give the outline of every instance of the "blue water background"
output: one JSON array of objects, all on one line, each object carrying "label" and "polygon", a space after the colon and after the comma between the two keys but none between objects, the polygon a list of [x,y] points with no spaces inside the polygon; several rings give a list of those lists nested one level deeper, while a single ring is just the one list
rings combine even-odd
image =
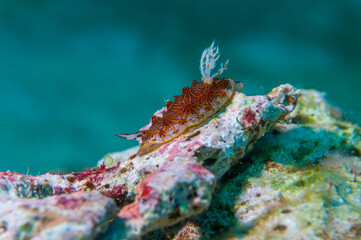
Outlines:
[{"label": "blue water background", "polygon": [[264,94],[281,83],[290,83],[300,88],[315,88],[327,93],[328,99],[343,109],[350,120],[361,123],[361,1],[354,0],[288,1],[273,0],[201,1],[188,0],[176,1],[96,1],[92,0],[32,1],[1,0],[0,8],[0,171],[7,170],[33,174],[52,172],[78,171],[86,167],[95,166],[97,160],[109,152],[118,151],[137,145],[135,141],[128,141],[115,137],[115,133],[132,133],[148,123],[152,114],[165,105],[165,101],[180,93],[183,87],[190,86],[192,80],[200,80],[199,61],[201,53],[215,39],[220,46],[221,60],[230,59],[229,70],[222,76],[245,82],[244,92],[248,94]]}]

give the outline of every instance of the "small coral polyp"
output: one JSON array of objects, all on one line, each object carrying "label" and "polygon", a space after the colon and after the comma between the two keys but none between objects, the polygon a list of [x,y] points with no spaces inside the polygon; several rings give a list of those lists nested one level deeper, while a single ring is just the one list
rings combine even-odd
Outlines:
[{"label": "small coral polyp", "polygon": [[213,116],[225,106],[231,99],[235,91],[240,91],[243,87],[243,83],[236,82],[229,78],[217,78],[223,71],[227,69],[228,59],[225,65],[221,64],[221,67],[215,74],[211,75],[211,70],[216,67],[216,62],[219,57],[218,47],[214,47],[214,41],[209,48],[205,49],[202,55],[200,63],[200,69],[202,76],[202,81],[198,82],[194,80],[191,87],[185,87],[182,91],[182,95],[173,97],[174,102],[168,101],[166,107],[161,116],[152,115],[151,120],[151,124],[149,128],[133,134],[117,134],[117,136],[127,139],[133,139],[138,140],[140,149],[137,154],[143,155],[178,137],[190,129],[204,122],[208,119]]}]

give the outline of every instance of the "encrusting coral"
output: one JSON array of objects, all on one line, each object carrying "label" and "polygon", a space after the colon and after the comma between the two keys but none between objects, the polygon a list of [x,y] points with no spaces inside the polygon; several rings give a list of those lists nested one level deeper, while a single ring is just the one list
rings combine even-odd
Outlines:
[{"label": "encrusting coral", "polygon": [[[134,156],[138,148],[131,149],[125,152],[109,154],[100,161],[98,167],[77,173],[63,174],[47,174],[35,176],[9,172],[0,172],[0,238],[15,239],[20,237],[39,239],[65,239],[68,235],[76,239],[151,239],[201,239],[227,238],[240,239],[271,238],[288,239],[297,236],[316,239],[329,238],[355,238],[360,237],[360,159],[361,132],[359,127],[344,120],[336,109],[328,105],[321,93],[311,90],[295,90],[289,83],[275,88],[265,96],[247,96],[237,91],[232,92],[230,99],[206,121],[195,125],[168,141],[162,140],[162,144]],[[201,69],[204,81],[213,81],[225,69],[226,65],[214,76],[207,70],[214,68],[206,51],[201,62],[211,64]],[[162,118],[167,109],[163,108],[153,115]],[[151,129],[152,121],[141,130]]]}]

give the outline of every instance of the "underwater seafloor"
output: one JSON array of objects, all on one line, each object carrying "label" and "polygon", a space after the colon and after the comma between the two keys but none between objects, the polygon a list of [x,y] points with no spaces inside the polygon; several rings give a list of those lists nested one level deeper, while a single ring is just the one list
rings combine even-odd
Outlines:
[{"label": "underwater seafloor", "polygon": [[27,175],[9,172],[0,172],[0,239],[207,239],[361,239],[361,128],[345,119],[341,110],[329,104],[321,92],[310,89],[298,90],[287,84],[275,88],[265,96],[247,96],[237,92],[226,109],[198,128],[170,142],[149,154],[133,157],[137,150],[133,148],[123,152],[108,154],[99,162],[98,167],[76,173],[62,174]]}]

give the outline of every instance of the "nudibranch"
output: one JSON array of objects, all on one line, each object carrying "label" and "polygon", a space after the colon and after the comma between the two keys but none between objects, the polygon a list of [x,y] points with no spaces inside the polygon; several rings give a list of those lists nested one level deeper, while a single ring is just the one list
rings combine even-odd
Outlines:
[{"label": "nudibranch", "polygon": [[211,75],[211,71],[215,68],[216,62],[219,58],[219,51],[218,46],[214,48],[214,41],[210,47],[205,49],[200,60],[200,71],[202,75],[202,81],[198,82],[194,80],[191,87],[185,87],[182,91],[182,95],[173,97],[174,101],[167,101],[166,107],[161,116],[152,115],[149,128],[133,134],[117,134],[117,136],[127,139],[131,139],[138,140],[140,149],[136,155],[143,155],[154,150],[164,144],[176,138],[204,122],[213,116],[223,108],[230,100],[235,92],[243,89],[243,83],[234,81],[229,78],[217,78],[228,66],[228,59],[224,65],[222,63],[220,68],[215,74]]}]

